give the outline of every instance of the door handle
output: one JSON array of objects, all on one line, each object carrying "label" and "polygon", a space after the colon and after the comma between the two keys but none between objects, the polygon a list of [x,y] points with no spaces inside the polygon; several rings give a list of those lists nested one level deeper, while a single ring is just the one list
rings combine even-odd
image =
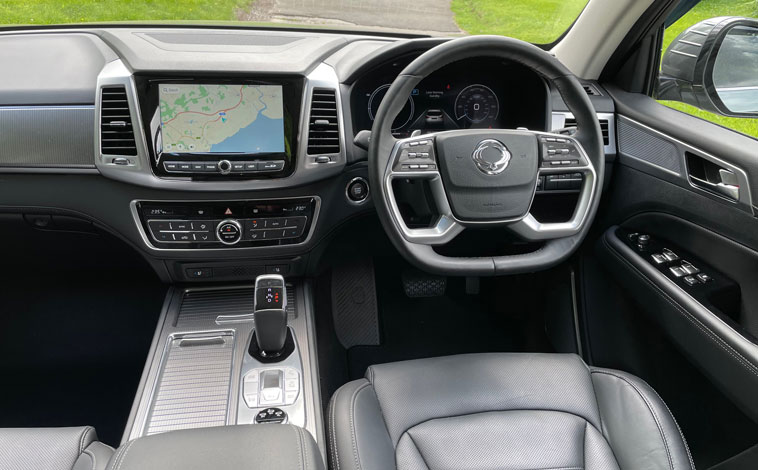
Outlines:
[{"label": "door handle", "polygon": [[687,152],[688,174],[691,183],[695,186],[722,196],[735,201],[739,201],[740,197],[740,188],[738,178],[735,172],[716,163]]}]

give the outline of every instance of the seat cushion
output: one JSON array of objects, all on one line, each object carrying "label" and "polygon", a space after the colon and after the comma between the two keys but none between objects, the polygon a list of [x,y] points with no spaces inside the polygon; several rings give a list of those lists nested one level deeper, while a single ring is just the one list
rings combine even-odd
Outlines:
[{"label": "seat cushion", "polygon": [[330,437],[330,459],[335,470],[420,469],[439,470],[482,469],[597,469],[674,470],[694,468],[684,439],[666,406],[654,390],[638,378],[618,371],[590,368],[576,355],[540,354],[471,354],[370,366],[364,379],[348,383],[337,391],[332,399],[328,416],[328,430]]},{"label": "seat cushion", "polygon": [[97,441],[97,437],[94,427],[86,427],[46,428],[0,428],[0,469],[7,470],[99,470],[105,469],[114,450],[106,445]]}]

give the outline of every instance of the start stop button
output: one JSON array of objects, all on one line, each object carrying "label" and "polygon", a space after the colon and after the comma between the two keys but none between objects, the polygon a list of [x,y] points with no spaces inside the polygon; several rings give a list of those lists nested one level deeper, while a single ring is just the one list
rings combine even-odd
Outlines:
[{"label": "start stop button", "polygon": [[346,188],[346,195],[349,201],[354,204],[361,204],[367,200],[369,193],[369,186],[367,181],[361,177],[356,177],[349,182]]}]

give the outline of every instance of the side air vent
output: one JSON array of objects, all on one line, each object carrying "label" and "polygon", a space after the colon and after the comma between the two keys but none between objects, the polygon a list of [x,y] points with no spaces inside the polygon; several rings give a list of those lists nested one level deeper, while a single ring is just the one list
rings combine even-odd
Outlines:
[{"label": "side air vent", "polygon": [[[609,124],[608,120],[604,119],[600,119],[599,121],[603,138],[604,145],[610,145],[609,132]],[[569,127],[576,127],[576,122],[575,118],[571,117],[567,117],[565,121],[564,127],[568,128]]]},{"label": "side air vent", "polygon": [[131,119],[127,94],[124,86],[110,86],[101,88],[101,111],[100,144],[101,153],[105,155],[118,155],[137,156],[136,143]]},{"label": "side air vent", "polygon": [[589,84],[583,84],[582,86],[586,93],[590,96],[601,96],[601,94],[598,89],[594,86]]},{"label": "side air vent", "polygon": [[338,114],[335,90],[331,89],[317,88],[313,89],[309,121],[309,131],[307,147],[307,154],[311,155],[322,154],[334,154],[340,152],[340,147]]}]

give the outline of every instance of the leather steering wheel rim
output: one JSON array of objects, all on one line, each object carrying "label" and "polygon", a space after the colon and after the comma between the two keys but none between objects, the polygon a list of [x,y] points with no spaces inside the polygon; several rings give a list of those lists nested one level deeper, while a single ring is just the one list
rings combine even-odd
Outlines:
[{"label": "leather steering wheel rim", "polygon": [[[594,108],[577,78],[559,61],[549,53],[531,44],[516,39],[498,36],[471,36],[452,40],[431,49],[410,63],[395,79],[381,103],[373,124],[369,149],[369,178],[376,195],[374,200],[379,218],[390,239],[403,256],[422,270],[445,275],[487,276],[537,271],[548,268],[567,259],[581,244],[596,214],[602,188],[605,162],[602,134]],[[575,233],[569,236],[547,239],[542,247],[531,253],[512,255],[462,258],[440,255],[429,244],[413,243],[404,237],[393,216],[390,199],[392,195],[385,185],[386,172],[398,140],[391,133],[392,122],[404,105],[409,95],[419,82],[438,69],[457,61],[474,57],[495,57],[518,63],[532,70],[552,84],[559,92],[568,108],[576,119],[577,131],[573,138],[581,147],[589,160],[594,178],[585,213]]]}]

